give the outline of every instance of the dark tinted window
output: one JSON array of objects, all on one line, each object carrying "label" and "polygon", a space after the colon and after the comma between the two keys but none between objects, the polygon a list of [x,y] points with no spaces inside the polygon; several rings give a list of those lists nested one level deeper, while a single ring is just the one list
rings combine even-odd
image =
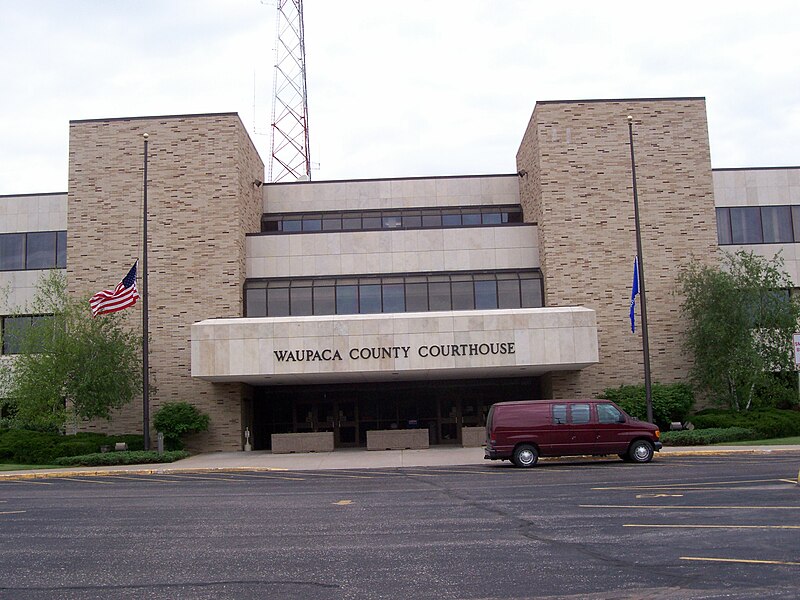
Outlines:
[{"label": "dark tinted window", "polygon": [[358,314],[358,285],[336,285],[336,314]]},{"label": "dark tinted window", "polygon": [[390,284],[383,284],[383,312],[389,313],[400,312],[405,312],[404,287],[402,283],[392,283]]},{"label": "dark tinted window", "polygon": [[58,231],[57,234],[57,249],[56,268],[65,268],[67,261],[67,231]]},{"label": "dark tinted window", "polygon": [[450,287],[449,282],[432,282],[428,284],[429,298],[429,307],[431,311],[436,311],[451,310]]},{"label": "dark tinted window", "polygon": [[266,289],[264,288],[252,288],[245,291],[246,313],[248,317],[262,317],[267,316]]},{"label": "dark tinted window", "polygon": [[314,315],[328,315],[335,314],[335,288],[333,284],[329,285],[315,285],[313,289],[314,307]]},{"label": "dark tinted window", "polygon": [[370,284],[366,285],[362,284],[360,287],[360,313],[368,314],[375,313],[380,313],[382,309],[381,300],[381,284]]},{"label": "dark tinted window", "polygon": [[471,310],[475,308],[475,300],[474,293],[473,282],[471,279],[468,281],[454,281],[452,284],[452,310]]},{"label": "dark tinted window", "polygon": [[765,243],[787,243],[793,241],[791,206],[775,206],[773,207],[761,207],[761,214],[763,233],[763,239]]},{"label": "dark tinted window", "polygon": [[717,208],[716,211],[717,222],[718,242],[720,244],[732,244],[731,232],[730,213],[729,208]]},{"label": "dark tinted window", "polygon": [[491,280],[478,280],[474,282],[475,296],[475,308],[479,310],[492,309],[498,308],[497,289],[497,282],[493,279]]},{"label": "dark tinted window", "polygon": [[32,232],[27,234],[26,253],[26,269],[40,269],[53,268],[56,264],[56,256],[57,232]]},{"label": "dark tinted window", "polygon": [[413,283],[405,283],[406,301],[406,310],[409,312],[424,312],[428,311],[428,294],[427,283],[423,282],[417,282]]},{"label": "dark tinted window", "polygon": [[312,288],[309,284],[308,286],[298,287],[293,286],[291,289],[291,314],[299,316],[309,315],[313,315]]},{"label": "dark tinted window", "polygon": [[25,259],[25,233],[10,233],[8,234],[0,234],[0,270],[23,270],[25,267],[24,263]]},{"label": "dark tinted window", "polygon": [[267,298],[268,316],[272,317],[289,316],[290,314],[289,289],[288,287],[272,287],[267,289]]},{"label": "dark tinted window", "polygon": [[503,280],[497,281],[499,309],[507,309],[520,308],[520,293],[519,280],[515,278],[515,279]]},{"label": "dark tinted window", "polygon": [[743,244],[762,243],[763,241],[760,213],[759,207],[740,207],[738,208],[730,208],[730,216],[732,236],[732,243],[737,244]]}]

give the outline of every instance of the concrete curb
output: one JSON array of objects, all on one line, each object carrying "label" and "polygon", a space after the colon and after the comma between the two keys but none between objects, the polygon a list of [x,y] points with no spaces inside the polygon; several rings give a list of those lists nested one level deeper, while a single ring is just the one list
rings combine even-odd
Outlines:
[{"label": "concrete curb", "polygon": [[[433,448],[428,450],[398,451],[357,451],[322,454],[318,453],[274,455],[268,452],[250,453],[238,452],[201,454],[173,463],[122,466],[103,468],[94,467],[34,470],[0,472],[0,482],[6,481],[74,477],[91,477],[123,475],[160,475],[200,473],[275,472],[315,470],[422,468],[449,466],[486,465],[499,463],[483,461],[483,448]],[[760,455],[787,453],[800,453],[800,446],[747,446],[743,447],[668,447],[656,454],[656,461],[676,457],[699,456]],[[592,457],[560,457],[541,459],[549,463],[582,460]]]}]

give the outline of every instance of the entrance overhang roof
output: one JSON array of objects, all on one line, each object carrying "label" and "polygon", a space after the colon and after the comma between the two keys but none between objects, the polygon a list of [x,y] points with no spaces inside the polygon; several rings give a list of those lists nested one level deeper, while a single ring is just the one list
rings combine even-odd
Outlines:
[{"label": "entrance overhang roof", "polygon": [[552,371],[580,370],[599,361],[595,311],[581,307],[550,308],[294,317],[211,319],[192,324],[191,345],[192,376],[212,382],[240,382],[256,385],[305,384],[341,382],[519,377],[540,375]]}]

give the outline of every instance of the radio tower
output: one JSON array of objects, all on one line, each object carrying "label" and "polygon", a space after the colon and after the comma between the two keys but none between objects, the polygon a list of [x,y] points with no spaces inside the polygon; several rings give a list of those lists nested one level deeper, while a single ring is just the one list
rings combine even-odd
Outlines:
[{"label": "radio tower", "polygon": [[304,34],[302,0],[277,0],[276,54],[273,87],[273,96],[271,130],[271,158],[269,166],[269,181],[274,182],[285,180],[310,180],[310,160]]}]

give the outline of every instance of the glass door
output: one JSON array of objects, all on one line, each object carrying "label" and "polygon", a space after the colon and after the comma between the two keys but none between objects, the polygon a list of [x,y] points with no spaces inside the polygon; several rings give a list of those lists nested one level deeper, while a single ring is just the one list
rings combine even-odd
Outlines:
[{"label": "glass door", "polygon": [[358,445],[359,439],[358,403],[354,400],[341,400],[334,403],[335,411],[335,425],[334,434],[336,447],[353,447]]},{"label": "glass door", "polygon": [[457,398],[451,398],[445,397],[440,400],[439,405],[438,431],[439,435],[438,443],[443,445],[450,444],[461,444],[461,438],[462,417],[461,412],[461,401]]}]

